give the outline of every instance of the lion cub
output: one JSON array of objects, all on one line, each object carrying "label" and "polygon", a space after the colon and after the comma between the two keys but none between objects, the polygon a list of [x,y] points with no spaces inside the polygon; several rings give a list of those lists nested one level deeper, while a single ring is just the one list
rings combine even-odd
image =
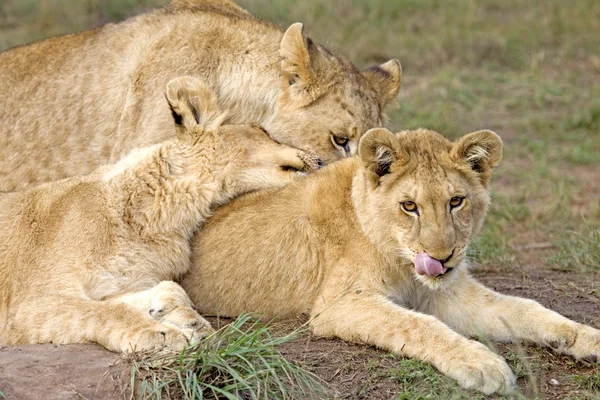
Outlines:
[{"label": "lion cub", "polygon": [[183,76],[168,83],[167,97],[177,124],[177,138],[149,147],[138,149],[116,164],[102,167],[89,175],[50,183],[21,192],[0,194],[0,344],[97,342],[113,352],[164,348],[178,350],[210,331],[210,325],[194,311],[188,297],[178,285],[171,281],[188,270],[192,236],[209,215],[213,206],[221,204],[242,193],[272,186],[282,186],[303,172],[313,170],[318,163],[307,153],[272,141],[262,128],[248,125],[222,125],[225,115],[217,107],[213,94],[197,79]]},{"label": "lion cub", "polygon": [[498,341],[529,340],[580,359],[597,362],[600,357],[600,331],[567,319],[531,300],[499,294],[481,285],[468,274],[467,250],[471,238],[480,231],[489,203],[489,183],[492,170],[501,159],[502,141],[491,131],[479,131],[464,136],[453,143],[435,132],[422,130],[394,133],[384,129],[372,129],[360,140],[358,157],[340,161],[282,189],[247,195],[219,209],[194,240],[193,267],[181,283],[201,312],[231,316],[244,312],[256,312],[272,315],[310,314],[314,334],[371,344],[400,355],[427,361],[465,387],[488,393],[510,391],[515,383],[514,375],[504,360],[484,345],[467,337],[481,335]]}]

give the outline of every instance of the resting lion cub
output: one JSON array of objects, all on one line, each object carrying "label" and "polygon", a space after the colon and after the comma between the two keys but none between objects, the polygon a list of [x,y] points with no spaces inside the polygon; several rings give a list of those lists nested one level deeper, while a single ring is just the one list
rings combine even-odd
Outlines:
[{"label": "resting lion cub", "polygon": [[269,315],[309,314],[315,334],[371,344],[398,354],[427,361],[465,387],[486,393],[511,391],[516,380],[505,361],[482,344],[467,338],[476,335],[483,335],[497,341],[530,340],[576,358],[596,362],[600,356],[600,331],[567,319],[531,300],[499,294],[481,285],[469,275],[466,254],[470,240],[481,228],[489,202],[489,183],[492,170],[501,159],[502,143],[497,135],[487,130],[471,133],[452,143],[437,133],[425,130],[392,133],[384,129],[373,129],[366,133],[359,144],[359,157],[340,161],[282,189],[247,195],[219,209],[194,240],[193,267],[181,284],[203,313],[232,316],[244,312],[257,312]]},{"label": "resting lion cub", "polygon": [[225,116],[217,107],[213,94],[197,79],[186,77],[170,81],[167,90],[167,98],[178,125],[176,139],[134,151],[117,164],[102,167],[88,176],[71,178],[47,184],[21,192],[0,194],[0,344],[97,342],[113,352],[162,348],[177,350],[211,330],[210,325],[195,312],[183,290],[171,280],[188,270],[192,235],[210,214],[212,207],[245,192],[288,183],[301,171],[313,170],[316,162],[305,152],[273,142],[262,129],[252,126],[221,125]]},{"label": "resting lion cub", "polygon": [[88,173],[103,164],[116,162],[134,148],[148,146],[174,137],[175,131],[162,91],[169,80],[182,75],[199,76],[215,93],[221,108],[230,110],[228,123],[254,123],[263,126],[276,141],[316,153],[324,163],[355,154],[360,136],[370,128],[383,125],[385,107],[393,102],[401,84],[401,65],[394,59],[361,72],[345,58],[336,56],[306,36],[300,23],[292,24],[285,32],[272,24],[255,18],[229,0],[173,0],[167,5],[117,24],[108,24],[95,30],[53,38],[14,48],[0,54],[0,190],[19,190],[40,183]]}]

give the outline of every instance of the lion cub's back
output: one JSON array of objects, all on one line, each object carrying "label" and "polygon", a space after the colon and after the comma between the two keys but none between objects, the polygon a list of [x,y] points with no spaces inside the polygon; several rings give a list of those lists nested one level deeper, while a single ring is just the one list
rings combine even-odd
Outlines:
[{"label": "lion cub's back", "polygon": [[81,254],[89,254],[101,258],[111,242],[111,226],[105,195],[106,188],[99,183],[82,181],[78,179],[68,179],[62,181],[49,183],[26,191],[0,194],[0,275],[6,275],[15,289],[18,282],[43,280],[51,276],[57,279],[75,265],[85,266],[90,260],[81,259]]}]

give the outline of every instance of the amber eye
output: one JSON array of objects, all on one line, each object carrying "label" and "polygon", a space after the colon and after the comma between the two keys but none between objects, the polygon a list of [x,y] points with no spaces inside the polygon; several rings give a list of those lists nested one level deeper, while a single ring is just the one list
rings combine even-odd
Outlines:
[{"label": "amber eye", "polygon": [[348,144],[349,140],[348,138],[341,136],[332,135],[332,139],[333,141],[337,146],[344,147]]},{"label": "amber eye", "polygon": [[418,215],[418,208],[415,202],[409,201],[403,201],[405,202],[401,202],[401,206],[404,211],[411,213],[417,213]]},{"label": "amber eye", "polygon": [[453,208],[459,207],[463,202],[464,201],[464,197],[463,197],[455,196],[457,197],[452,197],[449,202],[450,207]]}]

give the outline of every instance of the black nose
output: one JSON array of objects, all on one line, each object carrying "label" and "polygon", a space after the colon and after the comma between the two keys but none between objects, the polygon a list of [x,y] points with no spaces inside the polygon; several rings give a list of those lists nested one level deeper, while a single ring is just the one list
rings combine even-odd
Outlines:
[{"label": "black nose", "polygon": [[321,159],[317,157],[316,159],[316,163],[318,168],[319,169],[324,166],[324,164],[322,160]]}]

